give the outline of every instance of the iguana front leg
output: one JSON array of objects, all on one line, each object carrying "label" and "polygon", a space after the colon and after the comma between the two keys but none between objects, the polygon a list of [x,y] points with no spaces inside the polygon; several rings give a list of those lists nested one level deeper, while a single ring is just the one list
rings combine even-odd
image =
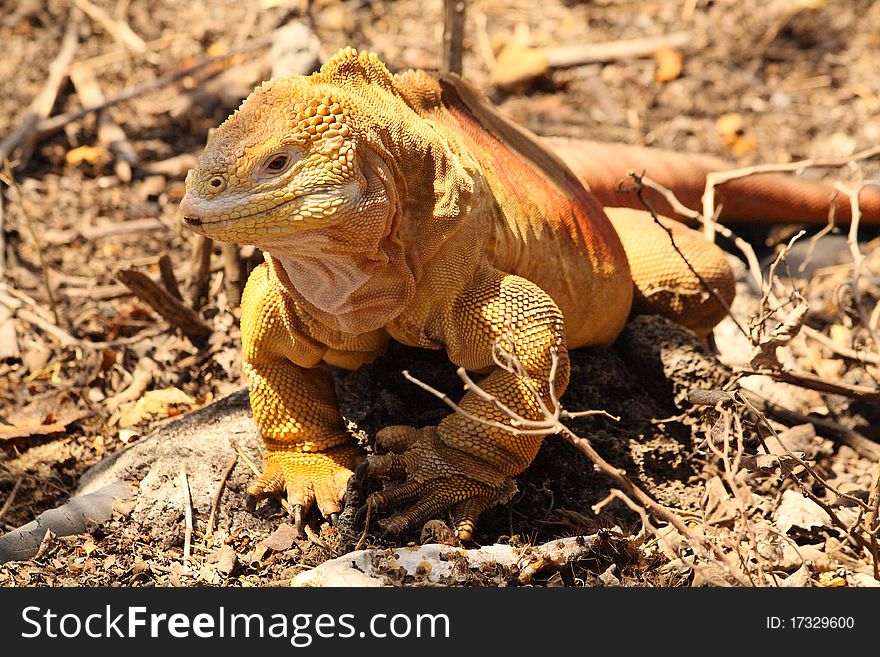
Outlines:
[{"label": "iguana front leg", "polygon": [[[366,474],[406,480],[393,490],[371,494],[367,505],[393,508],[412,502],[408,509],[389,520],[386,526],[391,533],[407,532],[445,509],[451,508],[455,530],[460,539],[469,540],[481,511],[510,498],[516,489],[512,477],[522,472],[534,459],[544,435],[519,435],[456,413],[445,418],[438,426],[421,429],[403,426],[388,427],[377,435],[377,443],[393,453],[368,457]],[[513,412],[530,419],[542,418],[542,410],[532,390],[536,390],[546,405],[554,352],[558,358],[554,384],[555,391],[561,395],[568,383],[569,369],[562,314],[550,297],[534,284],[522,278],[487,267],[481,269],[470,284],[446,308],[436,329],[453,363],[471,371],[490,372],[478,385]],[[509,418],[497,403],[469,390],[459,404],[469,415],[494,423],[509,424]],[[497,341],[513,341],[506,349],[515,351],[527,375],[520,377],[494,365],[493,354]]]},{"label": "iguana front leg", "polygon": [[316,501],[322,515],[328,518],[339,512],[348,480],[356,464],[363,459],[363,452],[346,432],[338,407],[329,369],[321,361],[328,348],[311,338],[294,301],[264,262],[251,273],[242,298],[242,316],[243,370],[249,383],[251,407],[264,444],[264,472],[249,485],[247,493],[259,499],[274,494],[284,494],[292,509],[297,530],[301,530],[303,516]]}]

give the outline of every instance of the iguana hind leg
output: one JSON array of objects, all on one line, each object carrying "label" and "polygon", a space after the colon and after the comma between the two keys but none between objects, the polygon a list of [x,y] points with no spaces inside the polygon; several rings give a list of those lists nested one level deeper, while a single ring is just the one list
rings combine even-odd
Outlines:
[{"label": "iguana hind leg", "polygon": [[[698,232],[672,219],[658,216],[659,225],[653,219],[649,212],[626,208],[606,208],[606,212],[620,238],[627,256],[635,288],[633,311],[637,314],[657,314],[665,316],[701,335],[707,334],[726,314],[735,292],[735,280],[724,253],[720,248],[709,242]],[[714,290],[714,294],[707,290],[706,284]]]},{"label": "iguana hind leg", "polygon": [[297,530],[301,529],[303,516],[315,502],[325,518],[339,512],[346,485],[357,463],[363,460],[363,452],[346,432],[338,407],[329,369],[321,361],[327,348],[310,338],[294,302],[267,265],[263,264],[255,269],[250,276],[242,300],[242,337],[244,361],[243,369],[249,383],[251,407],[264,444],[264,472],[249,485],[247,493],[259,499],[275,494],[285,495],[293,513]]},{"label": "iguana hind leg", "polygon": [[[553,370],[555,393],[562,394],[568,382],[569,369],[562,314],[548,295],[528,280],[485,267],[448,307],[438,330],[452,362],[468,370],[489,373],[479,383],[482,393],[470,389],[458,404],[465,413],[448,415],[437,427],[418,428],[394,426],[377,433],[378,446],[392,449],[392,453],[368,457],[366,474],[405,480],[396,488],[372,495],[367,502],[375,508],[411,506],[387,522],[389,532],[398,533],[413,529],[431,517],[450,508],[459,538],[469,540],[481,511],[510,498],[516,489],[512,477],[522,472],[534,458],[545,435],[522,435],[509,430],[511,416],[505,409],[525,418],[538,421],[544,414],[541,403],[549,407],[550,375]],[[513,373],[495,365],[492,352],[500,346],[515,354],[522,373]]]}]

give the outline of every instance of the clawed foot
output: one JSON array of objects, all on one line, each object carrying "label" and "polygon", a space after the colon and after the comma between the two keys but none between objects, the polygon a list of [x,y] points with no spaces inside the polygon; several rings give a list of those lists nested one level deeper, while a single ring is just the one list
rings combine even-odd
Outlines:
[{"label": "clawed foot", "polygon": [[356,446],[352,445],[315,453],[276,451],[267,451],[264,455],[265,471],[251,483],[247,490],[249,496],[248,503],[251,508],[256,507],[256,501],[275,495],[283,495],[286,499],[298,534],[302,537],[303,519],[315,502],[323,516],[335,525],[341,508],[347,484],[357,463],[363,461],[363,452]]},{"label": "clawed foot", "polygon": [[446,510],[451,509],[453,528],[460,541],[470,540],[480,514],[487,509],[508,499],[516,489],[511,479],[494,470],[490,465],[470,455],[451,449],[442,443],[435,427],[421,429],[405,426],[391,426],[377,433],[377,445],[391,453],[371,456],[357,468],[356,477],[361,481],[368,476],[404,481],[390,490],[372,493],[359,513],[362,518],[366,510],[394,509],[409,505],[405,510],[389,518],[384,525],[388,533],[399,534],[420,528],[426,521]]}]

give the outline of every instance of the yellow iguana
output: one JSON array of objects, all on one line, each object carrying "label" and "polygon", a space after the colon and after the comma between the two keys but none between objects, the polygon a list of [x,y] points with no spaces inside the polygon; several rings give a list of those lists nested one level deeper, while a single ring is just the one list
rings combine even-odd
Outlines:
[{"label": "yellow iguana", "polygon": [[[445,350],[454,364],[486,375],[480,386],[518,414],[537,419],[541,411],[528,383],[546,398],[554,353],[558,361],[553,384],[560,395],[569,381],[567,348],[612,343],[632,311],[661,313],[700,333],[708,333],[726,312],[717,299],[730,303],[735,285],[722,251],[682,224],[666,220],[680,250],[716,293],[710,296],[672,246],[668,234],[643,210],[602,207],[629,168],[644,168],[686,196],[702,188],[702,177],[718,163],[708,159],[685,165],[688,179],[675,181],[649,151],[539,138],[506,120],[474,89],[456,76],[437,77],[417,70],[392,75],[376,56],[348,48],[338,53],[314,75],[281,77],[261,85],[210,137],[196,167],[189,175],[180,214],[194,231],[220,241],[257,245],[267,260],[251,273],[243,296],[241,322],[244,362],[253,413],[265,446],[264,471],[247,489],[256,498],[285,493],[294,511],[297,528],[313,503],[331,520],[339,513],[347,481],[365,455],[345,429],[327,364],[353,369],[376,358],[392,339],[408,345]],[[513,495],[515,477],[533,461],[544,436],[516,436],[497,425],[507,420],[494,402],[470,390],[459,405],[486,424],[456,413],[432,427],[391,426],[377,433],[377,444],[389,453],[369,457],[366,474],[401,480],[401,484],[368,500],[374,507],[407,508],[387,521],[387,530],[400,533],[449,508],[458,537],[468,539],[481,512]],[[748,202],[771,214],[784,212],[792,196],[808,196],[819,210],[830,199],[826,189],[796,182],[794,191],[777,198],[772,184],[753,190]],[[493,349],[498,339],[512,340],[530,381],[494,366]],[[590,147],[600,149],[599,160],[590,158]],[[637,203],[627,195],[617,195],[621,203]]]}]

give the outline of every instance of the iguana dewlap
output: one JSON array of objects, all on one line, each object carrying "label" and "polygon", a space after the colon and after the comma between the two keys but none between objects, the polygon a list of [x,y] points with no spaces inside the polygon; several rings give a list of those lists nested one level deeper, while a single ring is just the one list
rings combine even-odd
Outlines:
[{"label": "iguana dewlap", "polygon": [[[537,419],[541,411],[528,383],[547,398],[553,353],[558,356],[554,389],[561,395],[569,379],[567,348],[612,343],[634,307],[639,311],[662,313],[699,332],[708,332],[725,312],[672,248],[668,235],[643,211],[619,208],[607,211],[545,142],[501,117],[476,91],[456,76],[440,78],[416,70],[392,76],[375,55],[344,49],[314,75],[279,78],[263,84],[210,137],[196,168],[190,174],[180,212],[191,229],[217,240],[255,245],[265,252],[267,261],[251,273],[242,300],[242,342],[253,413],[265,444],[265,471],[248,488],[257,498],[282,492],[295,510],[297,526],[313,503],[329,518],[339,511],[347,480],[365,455],[345,430],[326,363],[353,369],[381,354],[389,340],[445,351],[455,365],[487,374],[480,386],[514,411]],[[497,425],[508,423],[494,402],[468,391],[459,404],[472,416],[495,424],[485,424],[454,413],[434,427],[391,426],[379,432],[377,442],[390,453],[368,458],[368,474],[403,480],[399,486],[371,498],[373,505],[408,508],[388,522],[389,531],[402,532],[449,508],[460,538],[469,538],[480,512],[512,495],[514,479],[534,458],[544,436],[516,436]],[[733,280],[721,251],[681,224],[668,221],[682,253],[727,303],[733,297]],[[498,339],[515,348],[530,381],[497,368],[492,350]],[[560,151],[586,158],[566,141]]]}]

